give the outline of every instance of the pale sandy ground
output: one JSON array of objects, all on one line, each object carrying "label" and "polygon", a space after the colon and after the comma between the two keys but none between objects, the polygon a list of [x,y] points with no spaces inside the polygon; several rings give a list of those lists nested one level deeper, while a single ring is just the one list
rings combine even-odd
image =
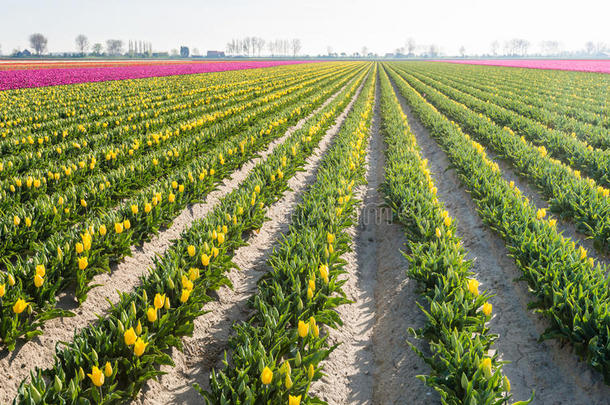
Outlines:
[{"label": "pale sandy ground", "polygon": [[306,161],[305,169],[289,180],[289,191],[278,201],[271,206],[267,213],[269,221],[265,222],[260,231],[248,240],[248,245],[236,250],[234,262],[238,267],[227,274],[233,284],[233,288],[223,287],[217,291],[217,299],[203,308],[209,312],[196,319],[193,336],[184,339],[184,353],[174,350],[172,355],[177,367],[162,367],[168,374],[163,376],[157,381],[150,381],[134,403],[139,404],[185,404],[202,403],[202,398],[192,386],[196,383],[206,390],[209,386],[209,374],[212,368],[220,368],[224,351],[227,347],[227,341],[233,332],[232,325],[236,322],[247,320],[249,313],[247,301],[256,291],[256,283],[268,269],[267,261],[272,251],[274,242],[282,233],[287,232],[291,217],[296,207],[302,200],[303,193],[315,180],[319,163],[330,146],[362,88],[361,86],[346,108],[337,118],[334,125],[328,129],[315,151]]},{"label": "pale sandy ground", "polygon": [[[554,405],[564,404],[579,405],[607,404],[610,397],[610,387],[604,385],[601,376],[584,363],[579,361],[569,346],[562,346],[553,340],[538,344],[537,339],[547,326],[547,322],[526,308],[531,296],[525,283],[513,281],[521,275],[499,235],[483,224],[477,213],[475,204],[461,184],[454,169],[450,168],[447,156],[430,136],[428,132],[414,116],[402,97],[399,97],[425,158],[429,159],[429,164],[438,192],[439,199],[445,203],[450,215],[457,219],[458,233],[469,253],[469,258],[474,260],[473,270],[484,288],[497,295],[490,300],[493,305],[494,317],[491,322],[491,332],[500,335],[495,347],[503,360],[512,361],[503,368],[511,383],[515,401],[529,398],[532,390],[536,391],[535,404]],[[524,193],[532,199],[535,194],[514,176],[505,163],[501,167],[507,179],[514,179]],[[570,230],[566,224],[563,229]]]},{"label": "pale sandy ground", "polygon": [[[195,220],[205,217],[218,203],[225,196],[238,186],[241,181],[245,179],[254,167],[268,156],[295,131],[303,126],[311,117],[334,99],[340,90],[309,115],[287,130],[285,134],[271,143],[266,150],[237,170],[214,191],[207,195],[204,202],[187,207],[173,222],[171,226],[161,232],[149,242],[140,247],[132,247],[132,255],[114,267],[110,274],[102,274],[95,276],[91,284],[99,284],[99,286],[91,290],[86,301],[78,308],[73,309],[77,316],[70,318],[59,318],[47,322],[44,327],[44,335],[20,345],[12,353],[0,352],[0,403],[8,403],[16,394],[19,383],[29,375],[29,371],[35,367],[52,367],[56,343],[60,341],[71,341],[74,333],[96,319],[96,314],[105,314],[110,308],[110,302],[114,303],[118,301],[118,292],[130,292],[139,282],[139,277],[145,274],[152,265],[155,257],[163,254],[175,239]],[[60,297],[62,307],[74,307],[71,294]]]}]

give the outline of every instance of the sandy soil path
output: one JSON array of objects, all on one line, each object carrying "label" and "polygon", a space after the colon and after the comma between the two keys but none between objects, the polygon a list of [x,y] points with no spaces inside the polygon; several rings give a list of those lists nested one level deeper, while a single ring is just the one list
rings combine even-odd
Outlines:
[{"label": "sandy soil path", "polygon": [[482,283],[482,287],[497,295],[491,299],[495,315],[491,322],[492,332],[500,335],[495,347],[504,360],[512,361],[503,368],[511,383],[515,400],[527,399],[533,390],[537,391],[535,404],[577,404],[581,405],[607,404],[610,397],[610,387],[604,385],[602,378],[584,363],[579,362],[569,347],[561,347],[557,342],[549,341],[539,344],[537,340],[546,327],[545,320],[527,309],[527,302],[531,299],[524,282],[513,282],[520,274],[500,237],[483,224],[477,213],[475,204],[461,184],[454,169],[450,168],[448,158],[413,114],[403,98],[398,96],[422,151],[423,157],[428,159],[433,178],[438,189],[438,196],[445,204],[449,212],[458,222],[458,233],[469,253],[469,258],[474,260],[473,269]]},{"label": "sandy soil path", "polygon": [[[399,251],[404,247],[405,238],[400,225],[391,223],[390,210],[384,206],[383,198],[378,189],[384,178],[385,146],[380,130],[379,106],[376,104],[366,162],[367,174],[367,184],[356,189],[356,197],[361,200],[358,223],[348,231],[354,236],[354,250],[343,257],[347,261],[344,290],[348,298],[356,302],[337,308],[344,325],[337,330],[329,330],[330,343],[342,343],[324,363],[324,370],[327,375],[313,385],[312,392],[332,405],[345,404],[428,404],[434,402],[437,395],[414,376],[425,371],[425,364],[406,344],[408,327],[418,328],[423,325],[424,317],[415,304],[415,284],[406,278],[407,261]],[[418,348],[425,350],[421,342],[417,341]]]}]

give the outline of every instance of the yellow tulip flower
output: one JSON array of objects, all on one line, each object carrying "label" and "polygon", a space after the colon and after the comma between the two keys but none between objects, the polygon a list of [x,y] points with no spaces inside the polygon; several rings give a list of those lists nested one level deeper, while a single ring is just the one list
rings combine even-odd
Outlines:
[{"label": "yellow tulip flower", "polygon": [[467,282],[467,287],[470,293],[474,295],[474,296],[478,296],[479,294],[478,288],[479,286],[479,282],[475,279],[469,279]]},{"label": "yellow tulip flower", "polygon": [[163,306],[165,302],[165,294],[163,294],[163,295],[158,293],[155,295],[154,302],[154,307],[157,309],[161,309]]},{"label": "yellow tulip flower", "polygon": [[27,308],[28,304],[25,300],[21,299],[18,299],[14,305],[13,308],[13,312],[16,314],[20,314]]},{"label": "yellow tulip flower", "polygon": [[44,278],[37,274],[34,277],[34,283],[37,288],[40,288],[44,283]]},{"label": "yellow tulip flower", "polygon": [[151,307],[149,307],[147,311],[147,318],[149,322],[155,322],[157,319],[157,311],[155,308]]},{"label": "yellow tulip flower", "polygon": [[126,345],[129,346],[133,345],[136,341],[137,336],[133,328],[133,327],[125,331],[124,336],[124,340]]},{"label": "yellow tulip flower", "polygon": [[300,320],[299,319],[298,326],[298,333],[301,338],[302,338],[306,337],[309,332],[309,324]]},{"label": "yellow tulip flower", "polygon": [[482,307],[482,311],[486,316],[490,316],[490,315],[492,311],[492,304],[491,304],[487,302],[485,303],[484,303]]},{"label": "yellow tulip flower", "polygon": [[269,367],[264,367],[264,368],[261,374],[261,382],[265,385],[269,385],[271,382],[273,377],[273,373]]},{"label": "yellow tulip flower", "polygon": [[193,245],[189,245],[187,248],[187,251],[190,257],[193,257],[195,255],[196,251],[194,246]]},{"label": "yellow tulip flower", "polygon": [[110,362],[106,362],[104,369],[104,375],[107,377],[111,377],[113,373],[113,370],[111,365]]},{"label": "yellow tulip flower", "polygon": [[78,266],[80,270],[83,270],[87,268],[88,264],[88,258],[86,257],[79,257],[78,260]]},{"label": "yellow tulip flower", "polygon": [[301,401],[301,395],[295,396],[289,395],[289,401],[288,405],[300,405]]},{"label": "yellow tulip flower", "polygon": [[98,367],[94,366],[92,368],[92,372],[89,374],[87,374],[95,386],[99,387],[103,385],[104,383],[104,375]]},{"label": "yellow tulip flower", "polygon": [[134,354],[139,357],[143,354],[145,350],[149,343],[146,342],[140,338],[137,338],[137,339],[134,345]]}]

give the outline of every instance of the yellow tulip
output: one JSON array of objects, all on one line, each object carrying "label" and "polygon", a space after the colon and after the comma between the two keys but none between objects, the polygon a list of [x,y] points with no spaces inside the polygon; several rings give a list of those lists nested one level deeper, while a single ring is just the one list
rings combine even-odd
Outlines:
[{"label": "yellow tulip", "polygon": [[150,212],[152,208],[150,203],[146,203],[145,206],[144,211],[145,209],[145,213],[149,213]]},{"label": "yellow tulip", "polygon": [[13,312],[16,314],[20,314],[27,308],[28,304],[25,300],[21,299],[18,299],[14,305],[13,308]]},{"label": "yellow tulip", "polygon": [[170,302],[169,297],[166,297],[165,300],[164,308],[165,310],[169,310],[171,306]]},{"label": "yellow tulip", "polygon": [[175,194],[174,194],[170,192],[168,196],[168,201],[171,203],[175,202],[175,196],[176,198]]},{"label": "yellow tulip", "polygon": [[84,247],[82,243],[78,242],[79,243],[76,243],[75,249],[78,254],[82,253],[84,251]]},{"label": "yellow tulip", "polygon": [[34,283],[37,288],[39,288],[43,285],[44,281],[44,278],[37,274],[34,277]]},{"label": "yellow tulip", "polygon": [[81,199],[80,202],[81,206],[85,208],[87,207],[87,203],[85,199]]},{"label": "yellow tulip", "polygon": [[41,275],[39,276],[44,277],[46,274],[45,266],[42,264],[38,264],[35,269],[36,271],[36,275]]},{"label": "yellow tulip", "polygon": [[261,382],[265,385],[269,385],[271,382],[273,377],[273,373],[269,367],[264,367],[264,368],[261,374]]},{"label": "yellow tulip", "polygon": [[133,328],[133,327],[125,331],[124,336],[124,340],[126,345],[129,346],[133,345],[136,341],[137,336]]},{"label": "yellow tulip", "polygon": [[14,286],[15,284],[15,280],[13,275],[11,274],[8,275],[8,280],[9,286]]},{"label": "yellow tulip", "polygon": [[4,284],[0,284],[0,298],[4,297],[6,290],[6,285]]},{"label": "yellow tulip", "polygon": [[487,357],[484,357],[481,363],[481,367],[484,375],[486,379],[490,379],[493,375],[492,370],[492,365],[491,358]]},{"label": "yellow tulip", "polygon": [[504,376],[503,379],[503,388],[505,392],[510,392],[511,388],[510,382],[507,376]]},{"label": "yellow tulip", "polygon": [[165,300],[165,295],[163,295],[158,293],[155,295],[154,302],[154,307],[157,309],[159,309],[163,307]]},{"label": "yellow tulip", "polygon": [[312,299],[314,294],[313,290],[312,289],[308,287],[307,292],[307,297],[308,299]]},{"label": "yellow tulip", "polygon": [[196,251],[194,246],[193,245],[189,245],[187,248],[187,251],[190,257],[193,257],[195,255]]},{"label": "yellow tulip", "polygon": [[124,229],[129,230],[131,226],[130,220],[129,219],[125,219],[123,223],[123,225]]},{"label": "yellow tulip", "polygon": [[551,219],[549,220],[549,224],[551,227],[555,227],[556,225],[556,219]]},{"label": "yellow tulip", "polygon": [[301,320],[299,320],[298,325],[298,333],[301,338],[302,338],[306,337],[309,332],[309,324],[304,322]]},{"label": "yellow tulip", "polygon": [[189,271],[189,279],[192,281],[194,281],[199,278],[200,274],[200,272],[198,268],[190,268]]},{"label": "yellow tulip", "polygon": [[314,369],[313,364],[310,364],[308,368],[308,376],[309,380],[312,380],[314,376]]},{"label": "yellow tulip", "polygon": [[205,253],[201,255],[201,261],[203,266],[207,266],[208,265],[210,261],[210,257],[206,254]]},{"label": "yellow tulip", "polygon": [[111,377],[113,373],[113,370],[111,365],[110,362],[106,362],[104,369],[104,373],[106,377]]},{"label": "yellow tulip", "polygon": [[149,322],[155,322],[157,319],[157,311],[155,308],[151,307],[149,307],[147,311],[147,318]]},{"label": "yellow tulip", "polygon": [[103,385],[104,383],[104,375],[98,367],[94,366],[92,368],[92,372],[89,374],[87,374],[95,386],[99,387]]},{"label": "yellow tulip", "polygon": [[335,235],[331,233],[327,233],[327,240],[328,244],[330,244],[334,243],[335,237]]},{"label": "yellow tulip", "polygon": [[118,234],[122,233],[124,229],[123,224],[121,223],[115,223],[115,232]]},{"label": "yellow tulip", "polygon": [[184,185],[182,184],[180,185],[179,186],[178,191],[180,192],[184,192]]},{"label": "yellow tulip", "polygon": [[134,345],[134,354],[139,357],[143,354],[145,350],[149,343],[146,342],[140,338],[137,338],[137,339]]},{"label": "yellow tulip", "polygon": [[99,232],[101,236],[105,236],[106,232],[107,234],[107,229],[105,225],[103,224],[101,225],[100,226]]},{"label": "yellow tulip", "polygon": [[490,315],[492,311],[492,304],[491,304],[487,302],[485,303],[484,303],[482,307],[482,311],[486,316],[490,316]]},{"label": "yellow tulip", "polygon": [[225,235],[222,233],[218,233],[217,237],[219,245],[223,243],[224,243],[225,239]]},{"label": "yellow tulip", "polygon": [[28,217],[25,218],[25,223],[26,227],[31,227],[32,223],[31,219]]},{"label": "yellow tulip", "polygon": [[314,279],[310,279],[308,283],[309,288],[313,291],[315,291],[316,287],[315,281]]},{"label": "yellow tulip", "polygon": [[288,390],[292,387],[293,383],[291,378],[290,375],[291,374],[286,374],[285,379],[285,386]]},{"label": "yellow tulip", "polygon": [[546,209],[542,208],[540,209],[538,209],[536,214],[536,218],[539,220],[545,217],[546,215]]},{"label": "yellow tulip", "polygon": [[131,205],[131,210],[132,214],[136,215],[137,213],[138,215],[139,210],[138,205],[134,204],[135,205]]},{"label": "yellow tulip", "polygon": [[188,301],[190,294],[190,290],[186,289],[183,289],[181,294],[180,301],[182,303],[184,303]]},{"label": "yellow tulip", "polygon": [[447,216],[444,219],[444,224],[447,228],[448,227],[451,225],[452,221],[451,217]]},{"label": "yellow tulip", "polygon": [[479,286],[479,282],[475,279],[469,279],[467,282],[467,287],[470,293],[474,295],[474,296],[478,296],[479,294],[478,288]]},{"label": "yellow tulip", "polygon": [[18,216],[14,216],[13,221],[15,226],[18,226],[19,225],[21,221],[19,217]]},{"label": "yellow tulip", "polygon": [[579,247],[580,259],[583,260],[587,257],[587,253],[586,249],[581,246]]},{"label": "yellow tulip", "polygon": [[136,326],[135,331],[137,335],[141,335],[143,330],[143,328],[140,321],[139,320]]},{"label": "yellow tulip", "polygon": [[88,264],[88,258],[86,257],[79,257],[78,260],[78,266],[80,270],[83,270],[87,268]]},{"label": "yellow tulip", "polygon": [[442,234],[441,235],[441,230],[438,228],[436,228],[435,231],[436,237],[439,238],[440,238]]},{"label": "yellow tulip", "polygon": [[300,405],[301,401],[301,395],[295,396],[289,395],[289,401],[288,405]]},{"label": "yellow tulip", "polygon": [[322,264],[321,266],[320,264],[319,271],[321,276],[324,282],[327,284],[329,280],[328,278],[329,276],[329,270],[327,265],[326,264]]}]

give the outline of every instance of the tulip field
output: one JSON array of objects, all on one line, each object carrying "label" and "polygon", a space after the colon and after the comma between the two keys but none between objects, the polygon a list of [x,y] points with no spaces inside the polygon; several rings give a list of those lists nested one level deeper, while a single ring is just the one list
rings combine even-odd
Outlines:
[{"label": "tulip field", "polygon": [[606,404],[610,395],[610,288],[608,275],[610,247],[610,75],[560,70],[434,62],[312,61],[245,61],[235,62],[55,62],[48,66],[38,61],[0,65],[0,404],[154,404],[177,403],[238,404]]}]

